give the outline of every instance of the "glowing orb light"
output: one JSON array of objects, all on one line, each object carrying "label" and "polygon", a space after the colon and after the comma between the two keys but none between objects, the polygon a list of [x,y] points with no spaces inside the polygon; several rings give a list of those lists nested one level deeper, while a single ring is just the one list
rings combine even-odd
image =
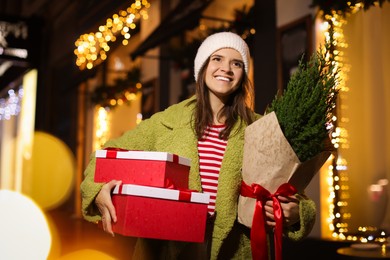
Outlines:
[{"label": "glowing orb light", "polygon": [[38,206],[29,198],[19,193],[8,190],[0,190],[0,207],[1,211],[0,216],[0,259],[22,259],[39,260],[46,259],[49,253],[51,245],[51,237],[49,227],[46,221],[44,214]]},{"label": "glowing orb light", "polygon": [[48,226],[50,230],[51,238],[51,246],[50,251],[46,260],[58,260],[61,255],[62,248],[62,244],[61,237],[59,231],[57,227],[57,224],[54,219],[50,214],[45,215]]},{"label": "glowing orb light", "polygon": [[116,259],[102,252],[96,250],[90,249],[82,249],[84,250],[80,250],[70,253],[59,258],[59,260],[83,260],[87,259],[102,260],[112,260]]},{"label": "glowing orb light", "polygon": [[52,135],[44,132],[36,131],[34,134],[34,142],[31,156],[31,160],[26,162],[26,164],[31,163],[25,167],[26,171],[24,174],[23,185],[23,193],[32,198],[42,209],[47,210],[55,208],[65,202],[70,196],[74,186],[75,168],[75,160],[71,151],[63,141]]}]

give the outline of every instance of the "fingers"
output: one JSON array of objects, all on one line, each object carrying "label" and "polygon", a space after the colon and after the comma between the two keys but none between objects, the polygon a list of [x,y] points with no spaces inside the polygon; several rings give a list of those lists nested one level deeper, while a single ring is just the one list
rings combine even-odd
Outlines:
[{"label": "fingers", "polygon": [[300,218],[299,211],[299,201],[295,195],[293,196],[286,197],[280,196],[278,198],[280,202],[281,200],[281,205],[283,210],[284,220],[284,225],[289,226],[293,225],[298,222]]},{"label": "fingers", "polygon": [[109,194],[110,198],[108,201],[107,199],[106,207],[108,210],[108,211],[110,218],[110,227],[111,225],[111,220],[115,223],[117,220],[116,211],[111,199],[111,191],[114,187],[121,184],[122,183],[121,181],[113,180],[104,185],[103,188],[107,189]]},{"label": "fingers", "polygon": [[116,180],[111,180],[110,182],[106,183],[102,186],[101,192],[105,192],[105,193],[110,195],[113,188],[114,190],[115,186],[119,185],[123,182]]},{"label": "fingers", "polygon": [[275,221],[273,209],[273,202],[274,201],[270,200],[265,203],[264,208],[266,220],[266,224],[267,226],[272,228],[275,227],[276,224]]},{"label": "fingers", "polygon": [[111,218],[109,214],[105,214],[102,216],[102,220],[103,230],[108,233],[112,236],[114,237],[114,235],[115,235],[113,231],[111,222]]},{"label": "fingers", "polygon": [[97,206],[102,216],[102,220],[103,230],[108,233],[114,236],[114,233],[112,229],[112,221],[116,222],[117,220],[115,208],[113,204],[112,203],[111,196],[111,192],[113,188],[117,185],[121,184],[121,181],[119,181],[113,180],[103,185],[102,188],[95,199],[95,203]]},{"label": "fingers", "polygon": [[278,200],[282,203],[283,202],[289,203],[287,202],[293,202],[298,203],[299,201],[295,195],[291,195],[293,196],[284,197],[286,196],[278,196]]},{"label": "fingers", "polygon": [[[298,222],[300,218],[299,213],[299,203],[298,199],[294,196],[284,197],[279,195],[278,199],[282,208],[283,220],[285,226],[289,226],[293,225]],[[275,220],[273,208],[273,200],[269,200],[264,204],[264,208],[266,220],[267,225],[271,227],[275,227]]]},{"label": "fingers", "polygon": [[284,204],[282,205],[284,218],[284,222],[286,226],[290,226],[295,224],[295,223],[299,222],[300,218],[299,211],[299,204],[298,204],[294,202],[290,202],[286,204]]}]

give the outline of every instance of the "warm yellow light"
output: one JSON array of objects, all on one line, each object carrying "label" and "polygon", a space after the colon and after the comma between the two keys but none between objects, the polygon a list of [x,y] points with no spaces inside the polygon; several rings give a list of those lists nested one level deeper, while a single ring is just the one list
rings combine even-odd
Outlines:
[{"label": "warm yellow light", "polygon": [[88,41],[92,42],[94,39],[94,34],[89,34],[88,37]]},{"label": "warm yellow light", "polygon": [[109,138],[109,130],[110,132],[109,125],[110,118],[109,113],[109,109],[107,109],[103,107],[98,107],[96,108],[95,119],[95,124],[96,126],[95,131],[94,150],[97,150],[102,148],[104,144]]},{"label": "warm yellow light", "polygon": [[135,93],[130,93],[127,98],[128,100],[132,101],[136,99],[137,97]]},{"label": "warm yellow light", "polygon": [[[332,117],[332,123],[337,126],[335,130],[331,135],[331,142],[336,149],[349,149],[348,132],[342,123],[346,123],[350,120],[342,114],[348,107],[342,102],[346,97],[345,93],[350,89],[344,85],[347,78],[346,74],[349,68],[345,61],[343,49],[348,46],[345,42],[342,26],[346,23],[345,16],[332,11],[332,15],[328,15],[324,16],[324,21],[320,26],[320,30],[324,30],[324,34],[326,41],[331,43],[332,47],[332,52],[328,58],[334,58],[332,63],[338,71],[338,76],[336,80],[336,86],[339,91],[337,112],[339,117]],[[351,218],[351,214],[347,212],[346,208],[349,204],[345,201],[349,198],[349,187],[346,183],[348,179],[347,175],[348,165],[347,161],[341,157],[342,153],[338,153],[337,157],[334,160],[335,167],[329,168],[328,190],[329,190],[328,202],[329,214],[328,220],[332,220],[328,228],[333,232],[332,236],[337,239],[345,240],[346,239],[351,240],[355,238],[351,237],[347,237],[343,234],[348,232],[348,224],[344,220]]]},{"label": "warm yellow light", "polygon": [[320,26],[320,30],[324,32],[328,30],[329,28],[329,23],[326,21],[325,21],[321,23]]},{"label": "warm yellow light", "polygon": [[138,113],[137,116],[136,123],[137,125],[141,122],[143,117],[142,113]]},{"label": "warm yellow light", "polygon": [[147,9],[151,6],[146,0],[143,1],[136,1],[126,11],[122,10],[117,14],[113,14],[112,18],[108,18],[105,25],[99,25],[98,32],[81,35],[75,42],[76,49],[74,52],[77,57],[76,64],[81,70],[85,67],[91,69],[94,65],[94,64],[100,60],[104,60],[107,58],[107,54],[101,55],[99,50],[102,49],[107,53],[110,49],[108,42],[116,42],[116,35],[123,34],[125,39],[121,43],[126,46],[130,37],[129,29],[136,29],[135,19],[141,19],[139,18],[148,19]]},{"label": "warm yellow light", "polygon": [[60,260],[66,260],[85,259],[104,260],[113,260],[117,259],[103,252],[98,251],[93,249],[82,249],[80,250],[74,251],[65,255],[60,258]]},{"label": "warm yellow light", "polygon": [[[35,201],[42,209],[49,210],[57,207],[63,204],[70,196],[74,185],[74,176],[75,166],[74,157],[71,151],[66,144],[56,137],[43,132],[36,131],[34,134],[34,140],[31,160],[26,160],[23,174],[24,178],[23,187],[23,193]],[[50,172],[50,178],[47,178],[47,173]],[[56,150],[56,153],[51,152]]]}]

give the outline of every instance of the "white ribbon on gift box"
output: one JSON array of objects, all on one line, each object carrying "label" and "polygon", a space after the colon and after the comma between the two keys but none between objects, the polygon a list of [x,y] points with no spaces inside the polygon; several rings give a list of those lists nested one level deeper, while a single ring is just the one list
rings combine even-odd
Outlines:
[{"label": "white ribbon on gift box", "polygon": [[[152,198],[164,199],[173,200],[179,201],[181,191],[182,192],[189,192],[189,191],[161,188],[148,186],[144,186],[131,184],[121,184],[123,185],[118,185],[114,188],[113,193],[118,194],[130,195],[147,197]],[[194,192],[190,192],[191,195],[190,202],[197,203],[209,204],[210,199],[210,195],[205,193]]]},{"label": "white ribbon on gift box", "polygon": [[190,159],[173,154],[165,152],[149,151],[124,151],[120,150],[116,151],[104,150],[97,150],[95,153],[95,157],[98,158],[107,158],[107,157],[108,152],[115,153],[115,158],[118,159],[122,159],[145,160],[152,160],[161,161],[176,162],[182,165],[189,166],[190,166]]}]

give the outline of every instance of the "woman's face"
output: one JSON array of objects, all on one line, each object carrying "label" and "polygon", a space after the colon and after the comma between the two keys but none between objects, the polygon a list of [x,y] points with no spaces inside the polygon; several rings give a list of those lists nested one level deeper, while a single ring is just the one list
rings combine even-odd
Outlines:
[{"label": "woman's face", "polygon": [[210,57],[209,63],[208,63],[205,76],[205,82],[207,86],[210,91],[210,98],[211,100],[215,97],[225,102],[233,92],[238,88],[244,73],[244,64],[240,53],[234,49],[228,48],[223,48],[213,53]]}]

